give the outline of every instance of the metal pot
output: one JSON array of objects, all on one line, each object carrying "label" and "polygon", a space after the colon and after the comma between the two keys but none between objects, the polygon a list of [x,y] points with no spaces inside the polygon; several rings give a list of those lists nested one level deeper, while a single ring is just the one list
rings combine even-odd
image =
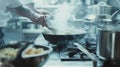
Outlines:
[{"label": "metal pot", "polygon": [[120,38],[120,31],[119,30],[115,30],[111,29],[111,30],[100,29],[98,30],[97,41],[97,55],[102,59],[107,59],[116,60],[120,60],[120,40],[119,42]]},{"label": "metal pot", "polygon": [[93,67],[120,67],[120,62],[115,60],[108,59],[104,60],[98,59],[100,58],[95,55],[91,53],[84,47],[80,44],[78,43],[73,43],[78,49],[84,53],[90,58],[91,58],[91,59],[93,62]]}]

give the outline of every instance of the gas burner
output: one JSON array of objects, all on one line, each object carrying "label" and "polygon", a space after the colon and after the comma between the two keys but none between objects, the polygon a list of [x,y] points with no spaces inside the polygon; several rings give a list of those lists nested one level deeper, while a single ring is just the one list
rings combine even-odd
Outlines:
[{"label": "gas burner", "polygon": [[[54,51],[57,51],[59,53],[59,57],[61,61],[91,61],[91,59],[85,54],[81,51],[75,46],[74,47],[73,42],[68,42],[70,43],[65,44],[67,43],[55,44],[51,44],[54,45]],[[96,44],[92,42],[91,43],[87,41],[83,44],[82,44],[88,51],[95,54],[96,52]]]},{"label": "gas burner", "polygon": [[[60,57],[61,60],[64,61],[91,61],[91,59],[85,54],[76,47],[73,45],[68,45],[67,48],[62,49],[59,53]],[[90,51],[90,52],[95,54],[96,50],[95,51],[96,48],[92,46],[86,48]],[[86,46],[85,44],[84,46]]]},{"label": "gas burner", "polygon": [[85,55],[83,54],[80,53],[82,52],[61,52],[60,55],[60,60],[63,61],[91,61],[91,59]]}]

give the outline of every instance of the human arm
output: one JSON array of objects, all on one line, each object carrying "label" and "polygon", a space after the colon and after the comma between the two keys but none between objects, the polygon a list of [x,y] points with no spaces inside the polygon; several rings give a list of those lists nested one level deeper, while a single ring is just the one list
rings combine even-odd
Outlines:
[{"label": "human arm", "polygon": [[47,11],[43,9],[38,9],[40,10],[36,9],[35,4],[34,2],[29,2],[31,3],[26,3],[25,6],[26,6],[30,9],[37,13],[42,15],[46,15],[49,14],[48,11]]},{"label": "human arm", "polygon": [[40,24],[43,26],[47,26],[46,22],[45,21],[45,16],[43,15],[38,14],[33,11],[29,9],[24,7],[25,6],[21,6],[14,8],[15,12],[20,15],[28,18],[35,23]]}]

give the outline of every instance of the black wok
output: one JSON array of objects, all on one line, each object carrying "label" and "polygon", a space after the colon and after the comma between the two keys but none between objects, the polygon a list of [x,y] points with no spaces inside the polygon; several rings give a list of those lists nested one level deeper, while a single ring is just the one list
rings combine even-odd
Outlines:
[{"label": "black wok", "polygon": [[67,34],[63,35],[64,34],[60,35],[56,34],[51,34],[43,33],[43,35],[45,39],[46,40],[50,43],[52,44],[56,44],[65,43],[66,41],[68,41],[66,42],[71,41],[75,39],[82,39],[84,37],[85,33],[72,34],[68,34],[67,36]]}]

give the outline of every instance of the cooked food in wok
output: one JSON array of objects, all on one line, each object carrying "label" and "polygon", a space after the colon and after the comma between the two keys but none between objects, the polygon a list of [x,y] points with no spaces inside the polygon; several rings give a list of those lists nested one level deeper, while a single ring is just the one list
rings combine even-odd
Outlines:
[{"label": "cooked food in wok", "polygon": [[75,30],[63,31],[62,33],[66,35],[70,35],[79,34],[85,34],[87,32],[85,31],[81,29],[82,30]]},{"label": "cooked food in wok", "polygon": [[70,35],[81,34],[85,34],[87,32],[84,30],[80,29],[78,30],[75,29],[71,30],[64,30],[66,31],[62,30],[56,30],[49,32],[50,31],[45,31],[42,33],[46,34],[57,35]]},{"label": "cooked food in wok", "polygon": [[0,58],[9,58],[7,59],[15,58],[19,49],[12,48],[8,47],[10,48],[5,48],[0,50]]}]

